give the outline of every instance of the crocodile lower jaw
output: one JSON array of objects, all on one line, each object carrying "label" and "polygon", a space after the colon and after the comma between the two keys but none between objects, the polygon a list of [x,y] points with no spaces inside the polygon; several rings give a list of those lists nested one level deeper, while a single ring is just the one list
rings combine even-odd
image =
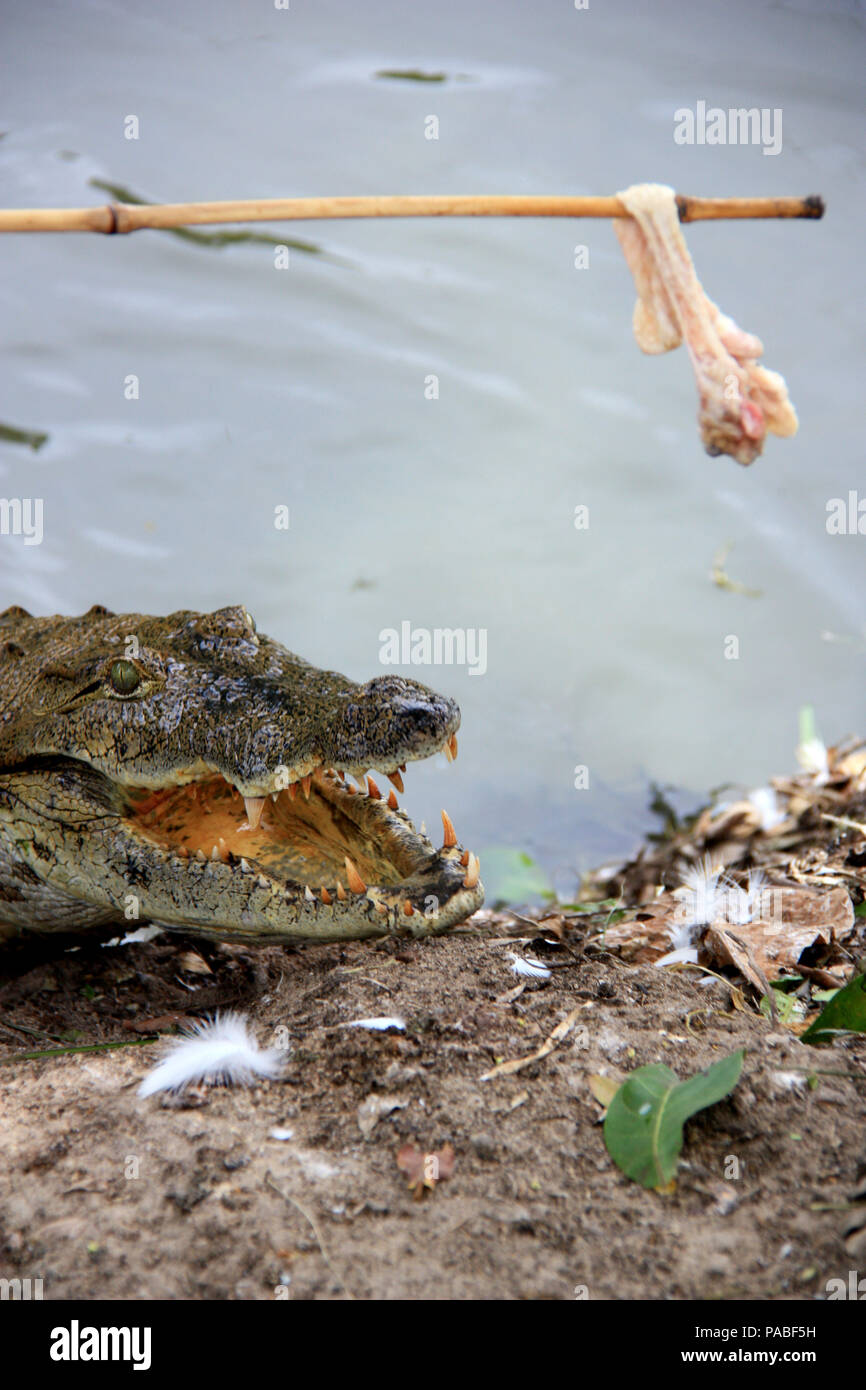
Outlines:
[{"label": "crocodile lower jaw", "polygon": [[[246,798],[219,774],[144,794],[133,793],[126,826],[176,863],[179,874],[219,887],[228,871],[249,889],[253,912],[233,912],[230,924],[214,924],[213,935],[254,938],[338,940],[396,932],[412,935],[434,934],[472,914],[484,901],[477,857],[459,844],[449,817],[443,810],[444,842],[439,850],[399,807],[394,790],[385,799],[371,776],[356,788],[343,773],[320,769],[268,798]],[[279,917],[282,910],[296,922],[296,930],[280,930],[257,919]]]}]

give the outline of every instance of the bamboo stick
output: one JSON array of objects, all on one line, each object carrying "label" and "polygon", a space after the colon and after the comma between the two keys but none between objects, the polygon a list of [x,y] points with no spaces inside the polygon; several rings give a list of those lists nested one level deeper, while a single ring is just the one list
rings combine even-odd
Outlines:
[{"label": "bamboo stick", "polygon": [[[37,232],[84,231],[108,234],[127,233],[144,228],[162,229],[241,222],[444,216],[495,216],[616,218],[630,215],[616,196],[465,195],[331,197],[140,205],[120,202],[85,208],[63,208],[0,209],[0,232]],[[782,197],[705,198],[676,195],[681,222],[717,219],[770,218],[820,218],[825,210],[821,197]]]}]

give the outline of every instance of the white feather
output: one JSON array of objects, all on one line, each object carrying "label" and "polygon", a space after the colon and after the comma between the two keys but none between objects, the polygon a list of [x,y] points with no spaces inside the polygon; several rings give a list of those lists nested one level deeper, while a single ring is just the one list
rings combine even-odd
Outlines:
[{"label": "white feather", "polygon": [[688,945],[682,945],[677,947],[665,955],[657,959],[654,963],[656,967],[661,967],[683,961],[693,962],[697,962],[698,958],[698,952],[697,947]]},{"label": "white feather", "polygon": [[813,776],[819,785],[829,780],[829,764],[827,748],[820,738],[814,737],[800,743],[796,750],[796,757],[803,771]]},{"label": "white feather", "polygon": [[674,890],[674,896],[679,900],[680,906],[676,922],[672,924],[669,932],[674,949],[690,945],[692,940],[692,928],[707,925],[716,919],[723,907],[723,900],[719,892],[719,882],[723,866],[715,864],[710,856],[706,856],[695,866],[690,866],[682,873],[680,886]]},{"label": "white feather", "polygon": [[344,1023],[340,1027],[363,1028],[378,1031],[385,1031],[392,1029],[405,1032],[406,1026],[405,1020],[397,1016],[381,1016],[364,1018]]},{"label": "white feather", "polygon": [[784,821],[786,817],[785,811],[780,809],[778,797],[775,790],[770,787],[760,787],[750,792],[747,799],[759,816],[760,828],[766,832],[771,830]]},{"label": "white feather", "polygon": [[162,1090],[177,1091],[194,1082],[230,1085],[250,1085],[256,1076],[274,1078],[280,1074],[286,1054],[278,1048],[261,1049],[251,1033],[245,1016],[230,1011],[207,1021],[197,1023],[183,1036],[171,1041],[165,1057],[145,1078],[138,1090],[138,1096],[148,1096]]},{"label": "white feather", "polygon": [[523,957],[513,952],[507,952],[513,963],[510,968],[514,974],[528,976],[533,978],[548,979],[551,975],[550,969],[542,963],[528,957]]}]

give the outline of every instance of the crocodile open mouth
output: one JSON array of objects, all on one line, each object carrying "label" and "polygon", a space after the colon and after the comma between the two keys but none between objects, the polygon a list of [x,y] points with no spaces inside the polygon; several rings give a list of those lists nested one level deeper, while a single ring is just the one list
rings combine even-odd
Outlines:
[{"label": "crocodile open mouth", "polygon": [[[253,900],[248,932],[243,919],[233,925],[236,933],[260,939],[271,932],[258,930],[257,920],[268,896],[274,908],[289,901],[298,913],[297,938],[337,939],[358,933],[359,918],[367,920],[368,935],[395,932],[429,935],[465,918],[484,901],[478,857],[460,845],[449,815],[443,810],[443,845],[438,850],[399,806],[395,789],[403,790],[401,769],[385,774],[393,784],[386,798],[372,776],[355,777],[356,786],[346,773],[321,767],[267,797],[245,797],[221,775],[214,774],[167,787],[132,794],[128,825],[173,858],[187,861],[189,873],[248,875]],[[441,750],[456,758],[458,740],[452,734]]]}]

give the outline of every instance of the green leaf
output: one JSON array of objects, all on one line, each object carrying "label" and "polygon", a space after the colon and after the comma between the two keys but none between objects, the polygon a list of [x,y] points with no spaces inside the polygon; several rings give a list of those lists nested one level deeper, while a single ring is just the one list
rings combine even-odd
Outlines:
[{"label": "green leaf", "polygon": [[[239,243],[252,242],[275,246],[287,246],[291,249],[313,255],[324,255],[322,247],[310,241],[265,233],[239,230],[208,232],[182,227],[156,229],[186,241],[218,248]],[[93,177],[89,182],[91,186],[107,193],[117,202],[138,206],[152,206],[151,201],[140,197],[124,186]]]},{"label": "green leaf", "polygon": [[404,80],[417,82],[440,83],[447,80],[447,74],[443,72],[427,72],[416,69],[387,69],[377,71],[374,76],[379,79]]},{"label": "green leaf", "polygon": [[685,1121],[698,1111],[724,1098],[735,1086],[741,1071],[745,1051],[741,1049],[718,1061],[705,1071],[683,1082],[664,1064],[645,1065],[632,1073],[617,1092],[608,1109],[604,1124],[605,1144],[615,1163],[629,1177],[647,1187],[664,1187],[674,1178],[684,1138],[683,1129]]},{"label": "green leaf", "polygon": [[554,895],[551,883],[543,869],[524,851],[515,848],[489,847],[480,851],[486,893],[489,903],[523,904],[541,899],[551,899]]},{"label": "green leaf", "polygon": [[798,718],[799,742],[802,745],[818,739],[817,729],[815,720],[814,707],[810,705],[801,707]]},{"label": "green leaf", "polygon": [[572,902],[557,901],[557,907],[559,911],[585,915],[605,914],[615,908],[620,900],[615,898],[607,898],[599,901]]},{"label": "green leaf", "polygon": [[866,1032],[866,973],[853,978],[845,987],[837,991],[827,1004],[820,1015],[800,1037],[800,1041],[817,1044],[833,1042],[835,1036],[850,1032],[858,1033]]},{"label": "green leaf", "polygon": [[39,431],[20,428],[0,423],[0,440],[11,443],[18,443],[28,445],[33,451],[38,451],[49,438],[47,433]]},{"label": "green leaf", "polygon": [[[774,987],[773,994],[776,1006],[777,1016],[781,1023],[786,1024],[803,1021],[806,1013],[806,1006],[802,1000]],[[760,1002],[760,1010],[767,1017],[773,1017],[769,997],[765,995]]]}]

